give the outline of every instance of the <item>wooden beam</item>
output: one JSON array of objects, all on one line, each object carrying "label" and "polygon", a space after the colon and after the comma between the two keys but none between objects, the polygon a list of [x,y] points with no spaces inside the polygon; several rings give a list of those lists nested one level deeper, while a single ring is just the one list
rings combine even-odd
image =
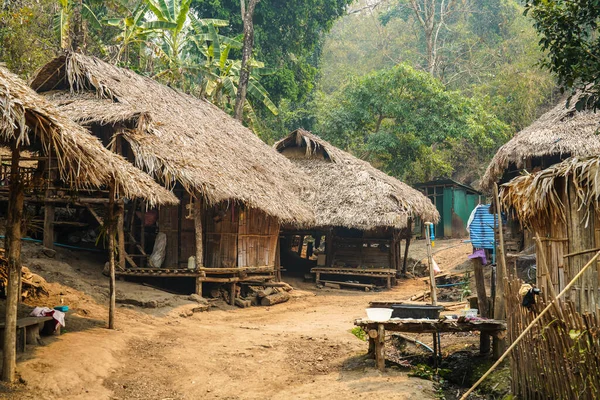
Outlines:
[{"label": "wooden beam", "polygon": [[[54,229],[55,211],[54,203],[48,202],[44,202],[44,214],[43,237],[43,246],[50,249],[54,249],[55,235]],[[54,167],[56,166],[56,159],[53,159],[50,150],[46,166],[48,173],[48,182],[54,183],[57,171]],[[48,188],[45,192],[45,198],[48,199],[55,195],[56,191]]]}]

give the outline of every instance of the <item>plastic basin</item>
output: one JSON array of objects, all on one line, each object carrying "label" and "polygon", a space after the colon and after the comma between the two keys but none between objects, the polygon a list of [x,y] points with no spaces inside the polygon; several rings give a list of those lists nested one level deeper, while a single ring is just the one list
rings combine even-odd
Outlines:
[{"label": "plastic basin", "polygon": [[393,309],[389,308],[367,308],[366,311],[368,319],[374,321],[381,322],[383,321],[387,321],[391,318]]}]

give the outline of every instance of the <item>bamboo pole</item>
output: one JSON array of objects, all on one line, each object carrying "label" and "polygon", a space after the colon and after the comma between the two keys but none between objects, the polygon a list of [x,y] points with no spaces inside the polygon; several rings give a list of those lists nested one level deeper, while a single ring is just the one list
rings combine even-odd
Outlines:
[{"label": "bamboo pole", "polygon": [[437,305],[437,297],[435,277],[435,273],[433,267],[432,249],[431,246],[430,230],[429,226],[433,224],[430,222],[425,222],[426,232],[426,242],[428,261],[429,265],[430,283],[430,293],[433,307]]},{"label": "bamboo pole", "polygon": [[569,283],[540,313],[524,330],[504,353],[489,369],[468,391],[464,393],[460,400],[466,400],[469,394],[473,392],[500,364],[533,327],[548,311],[557,301],[561,297],[567,292],[584,273],[596,260],[600,256],[600,252],[597,252],[594,256],[579,272]]},{"label": "bamboo pole", "polygon": [[15,378],[16,368],[16,328],[19,298],[19,283],[21,272],[21,228],[24,198],[24,188],[19,173],[20,152],[16,144],[11,143],[12,158],[11,163],[9,200],[8,207],[8,219],[6,229],[5,247],[8,255],[8,274],[7,285],[3,350],[2,381],[13,382]]},{"label": "bamboo pole", "polygon": [[197,192],[196,195],[195,201],[193,201],[193,214],[194,218],[195,240],[195,245],[196,249],[195,253],[196,263],[196,268],[202,268],[204,265],[203,237],[203,228],[202,219],[203,215],[202,210],[202,199],[201,194]]}]

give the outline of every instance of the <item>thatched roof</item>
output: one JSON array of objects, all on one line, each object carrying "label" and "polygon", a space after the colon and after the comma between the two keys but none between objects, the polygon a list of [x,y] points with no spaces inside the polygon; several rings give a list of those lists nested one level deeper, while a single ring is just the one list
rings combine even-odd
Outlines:
[{"label": "thatched roof", "polygon": [[162,204],[175,204],[179,202],[173,194],[159,185],[148,175],[138,169],[121,157],[116,155],[105,148],[96,137],[61,113],[44,98],[36,93],[24,82],[5,68],[0,66],[0,140],[2,145],[7,145],[12,142],[18,143],[21,148],[33,151],[40,151],[47,155],[50,149],[52,154],[58,161],[59,171],[62,179],[79,188],[101,187],[109,184],[114,178],[120,195],[130,198],[145,198],[151,205]]},{"label": "thatched roof", "polygon": [[526,224],[534,224],[538,222],[551,221],[558,223],[566,223],[565,206],[561,200],[565,195],[564,191],[568,188],[564,183],[567,178],[573,182],[580,205],[588,206],[593,205],[596,209],[600,209],[600,157],[572,157],[536,173],[522,175],[501,186],[500,196],[504,205],[514,211],[520,221]]},{"label": "thatched roof", "polygon": [[501,147],[491,161],[481,181],[482,189],[489,191],[492,187],[503,175],[506,169],[512,164],[519,168],[524,168],[526,160],[533,158],[556,155],[567,157],[572,156],[591,156],[600,152],[600,137],[597,133],[600,126],[600,116],[592,111],[577,112],[574,107],[574,100],[570,107],[566,107],[566,98],[563,98],[555,107],[543,115],[528,127],[517,134],[508,142]]},{"label": "thatched roof", "polygon": [[74,53],[69,53],[53,60],[39,71],[31,85],[37,92],[49,92],[50,99],[54,99],[61,110],[82,123],[97,124],[133,123],[133,127],[125,131],[124,137],[129,143],[134,154],[136,165],[156,177],[168,186],[178,182],[191,192],[198,191],[210,205],[225,200],[233,200],[264,211],[285,222],[296,224],[313,221],[312,212],[298,195],[306,180],[285,157],[279,155],[239,122],[209,102],[185,94],[128,70],[108,64],[98,59]]},{"label": "thatched roof", "polygon": [[332,145],[326,141],[302,129],[298,129],[285,138],[275,144],[275,148],[289,158],[306,173],[315,184],[314,191],[308,198],[315,210],[316,226],[322,227],[331,226],[340,226],[365,230],[381,227],[391,227],[400,229],[406,227],[408,218],[418,216],[427,221],[437,222],[439,218],[438,212],[430,200],[418,191],[377,169],[371,165]]}]

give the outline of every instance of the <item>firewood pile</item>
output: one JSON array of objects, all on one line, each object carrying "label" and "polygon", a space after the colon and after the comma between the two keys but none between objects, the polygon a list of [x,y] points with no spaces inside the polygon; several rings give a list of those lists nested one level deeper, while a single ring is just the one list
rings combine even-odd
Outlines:
[{"label": "firewood pile", "polygon": [[[270,306],[288,301],[291,297],[288,292],[294,289],[289,284],[281,282],[258,282],[256,283],[245,283],[237,288],[235,295],[234,304],[239,307],[244,308],[252,306]],[[215,289],[210,292],[210,297],[215,298],[221,298],[226,302],[231,304],[230,299],[231,294],[226,287],[222,286]]]},{"label": "firewood pile", "polygon": [[[21,292],[22,299],[39,297],[43,295],[47,296],[49,294],[46,288],[46,282],[44,278],[30,271],[27,267],[23,266],[22,269],[21,281],[22,285]],[[6,293],[5,293],[8,282],[8,261],[4,254],[4,250],[0,250],[0,293],[5,297]]]}]

